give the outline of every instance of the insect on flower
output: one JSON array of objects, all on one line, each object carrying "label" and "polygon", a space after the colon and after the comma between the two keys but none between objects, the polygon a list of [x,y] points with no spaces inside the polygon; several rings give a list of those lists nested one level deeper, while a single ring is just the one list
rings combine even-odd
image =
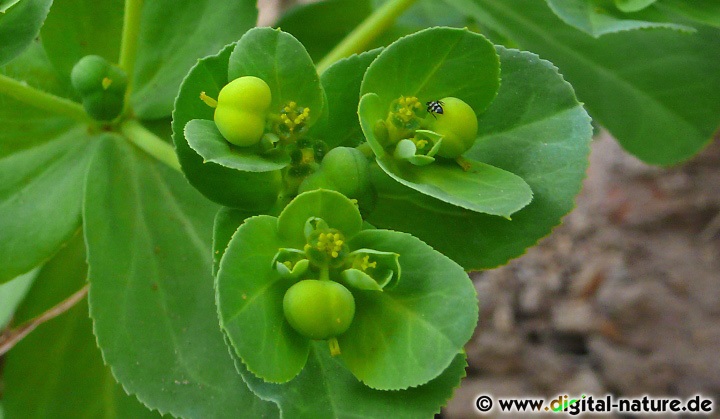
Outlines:
[{"label": "insect on flower", "polygon": [[437,101],[432,101],[426,102],[427,108],[427,112],[431,114],[433,117],[437,119],[436,114],[443,114],[444,112],[442,105],[444,105],[443,101]]}]

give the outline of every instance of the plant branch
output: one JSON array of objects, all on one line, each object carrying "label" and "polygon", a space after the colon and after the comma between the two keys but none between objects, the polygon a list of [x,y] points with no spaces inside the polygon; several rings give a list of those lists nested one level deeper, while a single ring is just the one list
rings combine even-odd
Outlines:
[{"label": "plant branch", "polygon": [[138,38],[140,30],[141,15],[143,4],[143,0],[125,0],[124,17],[119,62],[119,66],[126,72],[128,79],[128,86],[125,95],[125,109],[128,110],[131,89],[134,83],[133,78],[138,46]]},{"label": "plant branch", "polygon": [[19,81],[7,76],[0,74],[0,94],[4,94],[17,100],[35,107],[41,109],[77,120],[81,122],[90,122],[92,121],[81,105],[74,101],[56,96],[30,86],[26,82]]},{"label": "plant branch", "polygon": [[131,142],[149,154],[170,167],[179,171],[181,170],[180,164],[175,153],[173,146],[160,138],[148,130],[136,120],[131,119],[124,122],[120,125],[120,132]]},{"label": "plant branch", "polygon": [[390,0],[374,12],[369,16],[326,55],[317,65],[318,72],[321,74],[335,62],[350,55],[364,51],[370,43],[392,25],[396,18],[412,5],[417,0]]},{"label": "plant branch", "polygon": [[85,285],[78,291],[63,301],[43,313],[39,316],[32,319],[26,322],[20,326],[14,329],[6,330],[0,337],[0,356],[4,355],[20,341],[40,325],[64,313],[73,307],[87,295],[89,286]]}]

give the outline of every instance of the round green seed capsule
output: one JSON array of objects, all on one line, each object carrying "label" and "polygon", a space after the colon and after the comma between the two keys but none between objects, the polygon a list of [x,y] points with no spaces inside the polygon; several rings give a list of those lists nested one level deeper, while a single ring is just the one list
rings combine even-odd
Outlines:
[{"label": "round green seed capsule", "polygon": [[214,116],[214,120],[221,134],[232,144],[243,147],[251,146],[258,143],[264,134],[266,117],[272,98],[270,88],[262,79],[252,76],[245,76],[233,80],[221,89],[218,98]]},{"label": "round green seed capsule", "polygon": [[478,128],[476,115],[472,108],[465,102],[457,98],[452,97],[448,97],[436,102],[442,106],[442,114],[435,114],[435,118],[431,123],[430,129],[443,136],[442,141],[438,155],[447,158],[456,158],[472,147],[476,139]]},{"label": "round green seed capsule", "polygon": [[370,188],[369,167],[368,160],[362,152],[354,148],[348,147],[338,147],[329,151],[324,157],[321,164],[321,169],[327,179],[328,179],[335,185],[334,189],[346,196],[352,198],[356,198],[361,195]]},{"label": "round green seed capsule", "polygon": [[127,77],[123,70],[113,65],[103,58],[96,55],[90,55],[84,57],[77,62],[71,73],[71,83],[82,99],[83,107],[90,116],[97,120],[106,121],[114,119],[122,112],[125,92],[127,87]]},{"label": "round green seed capsule", "polygon": [[355,304],[354,297],[348,289],[339,283],[333,281],[308,279],[299,282],[290,287],[283,298],[283,308],[285,316],[290,325],[300,334],[310,339],[323,340],[338,336],[346,331],[351,324],[355,313]]}]

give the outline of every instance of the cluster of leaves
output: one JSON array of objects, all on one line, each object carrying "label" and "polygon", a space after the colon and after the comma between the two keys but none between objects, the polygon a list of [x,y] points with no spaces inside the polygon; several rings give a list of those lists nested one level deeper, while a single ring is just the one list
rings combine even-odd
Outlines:
[{"label": "cluster of leaves", "polygon": [[[465,358],[460,349],[474,328],[477,309],[471,283],[463,271],[499,266],[548,234],[571,208],[586,168],[591,130],[587,114],[555,66],[533,54],[490,44],[485,38],[467,30],[435,28],[394,40],[432,25],[469,26],[510,47],[520,46],[556,63],[597,120],[607,127],[627,150],[651,163],[670,164],[688,158],[707,143],[720,122],[720,11],[713,0],[604,1],[600,0],[421,0],[376,41],[379,48],[338,61],[319,76],[314,64],[353,26],[382,6],[383,0],[328,0],[291,10],[278,23],[287,33],[266,29],[250,30],[258,17],[254,1],[197,0],[190,9],[170,0],[146,0],[141,11],[135,67],[128,69],[129,110],[118,124],[99,124],[76,114],[81,98],[70,84],[71,69],[81,57],[94,53],[114,63],[119,54],[123,1],[0,0],[0,235],[0,324],[31,318],[89,280],[88,306],[78,305],[63,318],[42,327],[5,357],[3,405],[9,416],[81,415],[154,416],[145,407],[181,417],[260,416],[429,416],[443,405],[464,374]],[[298,339],[283,320],[279,300],[290,285],[272,266],[280,248],[303,248],[282,233],[283,218],[295,220],[291,230],[316,217],[333,224],[336,209],[357,220],[361,214],[344,198],[332,205],[310,204],[342,195],[325,191],[297,195],[303,179],[320,167],[327,152],[365,143],[372,154],[367,193],[357,197],[364,225],[349,228],[350,249],[400,254],[397,282],[383,291],[353,290],[359,316],[339,341],[344,354],[332,358],[325,343]],[[423,102],[453,96],[465,100],[478,115],[478,138],[464,156],[470,163],[470,172],[443,160],[421,167],[399,162],[377,136],[377,123],[400,96],[415,96]],[[311,118],[293,147],[259,157],[226,145],[213,127],[213,110],[198,98],[201,91],[214,98],[231,79],[254,74],[270,84],[276,109],[292,101],[311,109]],[[173,140],[184,176],[131,144],[138,128]],[[74,105],[41,110],[26,98],[23,85]],[[418,339],[433,340],[434,353]],[[279,368],[276,380],[264,372]],[[55,345],[50,357],[44,347]]]},{"label": "cluster of leaves", "polygon": [[[384,390],[403,390],[391,393],[424,408],[427,415],[437,410],[452,387],[431,394],[438,380],[457,383],[462,374],[460,350],[472,333],[478,312],[472,285],[464,271],[503,263],[548,232],[570,208],[585,169],[591,131],[590,120],[555,67],[531,54],[493,46],[482,36],[463,29],[431,28],[403,38],[382,49],[378,49],[337,61],[319,76],[305,47],[288,33],[264,27],[248,31],[238,42],[198,62],[183,81],[173,115],[173,137],[182,168],[190,182],[207,197],[226,206],[216,214],[214,244],[217,303],[222,327],[236,360],[237,367],[254,393],[277,402],[282,412],[311,409],[318,414],[334,415],[346,410],[353,394],[373,401],[376,409],[391,409],[377,402]],[[331,357],[328,348],[309,341],[291,327],[283,314],[283,297],[297,280],[322,276],[322,264],[312,266],[308,225],[318,219],[348,240],[350,258],[355,252],[376,256],[378,252],[399,255],[398,283],[386,288],[350,281],[338,271],[330,276],[349,285],[357,307],[351,327],[338,337],[341,363]],[[410,97],[421,103],[449,96],[462,98],[480,116],[480,135],[467,157],[465,170],[450,159],[419,166],[396,158],[377,138],[376,127],[385,123],[399,97]],[[272,137],[284,135],[273,122],[290,103],[307,108],[312,119],[292,141],[278,141],[272,155],[255,147],[236,147],[228,143],[212,122],[214,110],[199,97],[217,97],[230,81],[249,75],[266,81],[273,96],[267,130]],[[327,171],[325,157],[352,146],[365,150],[370,161],[368,190],[356,196],[362,214],[347,198],[324,190],[300,193],[315,188],[302,181],[314,171]],[[321,187],[344,190],[354,173],[338,174]],[[333,408],[314,401],[318,381],[328,386]],[[362,381],[337,394],[337,377]],[[405,231],[421,237],[446,257],[409,235],[374,227]],[[299,161],[290,156],[297,147],[305,151]],[[437,56],[428,58],[425,52],[430,42]],[[324,367],[309,376],[315,361]],[[363,219],[373,224],[359,231]],[[288,267],[274,265],[287,257]],[[424,401],[413,398],[422,389]],[[498,254],[487,254],[484,249],[498,249]],[[516,225],[517,233],[508,235],[509,228]],[[300,165],[312,165],[309,171],[300,170]]]},{"label": "cluster of leaves", "polygon": [[[558,66],[596,122],[607,128],[625,150],[650,164],[671,165],[689,159],[711,141],[720,123],[720,63],[717,59],[720,49],[720,5],[715,0],[525,0],[510,2],[499,0],[419,0],[394,27],[390,37],[417,31],[431,22],[441,22],[445,25],[476,28],[497,43],[534,52]],[[335,25],[342,10],[351,10],[358,21],[370,14],[382,0],[327,0],[316,4],[300,7],[283,17],[278,25],[305,43],[323,37],[325,42],[313,42],[316,49],[311,50],[318,58],[345,33],[340,25]],[[320,33],[310,22],[325,22]],[[379,43],[388,42],[382,36]]]}]

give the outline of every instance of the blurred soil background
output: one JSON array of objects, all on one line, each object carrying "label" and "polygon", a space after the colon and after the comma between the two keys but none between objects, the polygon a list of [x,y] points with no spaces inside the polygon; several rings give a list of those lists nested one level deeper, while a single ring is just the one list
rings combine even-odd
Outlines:
[{"label": "blurred soil background", "polygon": [[[720,409],[720,142],[716,141],[696,157],[676,168],[650,167],[628,154],[607,134],[601,134],[593,140],[590,168],[576,207],[552,233],[521,257],[498,269],[471,274],[480,298],[480,320],[476,333],[468,345],[468,375],[440,416],[446,418],[512,417],[498,414],[479,415],[474,406],[477,395],[488,394],[494,397],[537,396],[549,399],[562,395],[665,396],[687,398],[698,394],[715,399],[716,418]],[[284,7],[313,1],[259,0],[261,26],[273,24]],[[643,417],[605,415],[601,417]]]},{"label": "blurred soil background", "polygon": [[[716,141],[686,164],[675,168],[650,167],[623,151],[611,137],[603,133],[593,141],[590,167],[575,209],[554,232],[522,256],[501,268],[472,274],[480,300],[480,320],[475,335],[466,348],[469,362],[468,375],[443,413],[445,418],[467,418],[480,417],[472,407],[479,393],[499,397],[536,395],[550,399],[561,395],[672,396],[684,399],[698,394],[715,399],[715,417],[720,417],[718,403],[720,399],[720,143]],[[674,416],[652,415],[657,418]]]}]

